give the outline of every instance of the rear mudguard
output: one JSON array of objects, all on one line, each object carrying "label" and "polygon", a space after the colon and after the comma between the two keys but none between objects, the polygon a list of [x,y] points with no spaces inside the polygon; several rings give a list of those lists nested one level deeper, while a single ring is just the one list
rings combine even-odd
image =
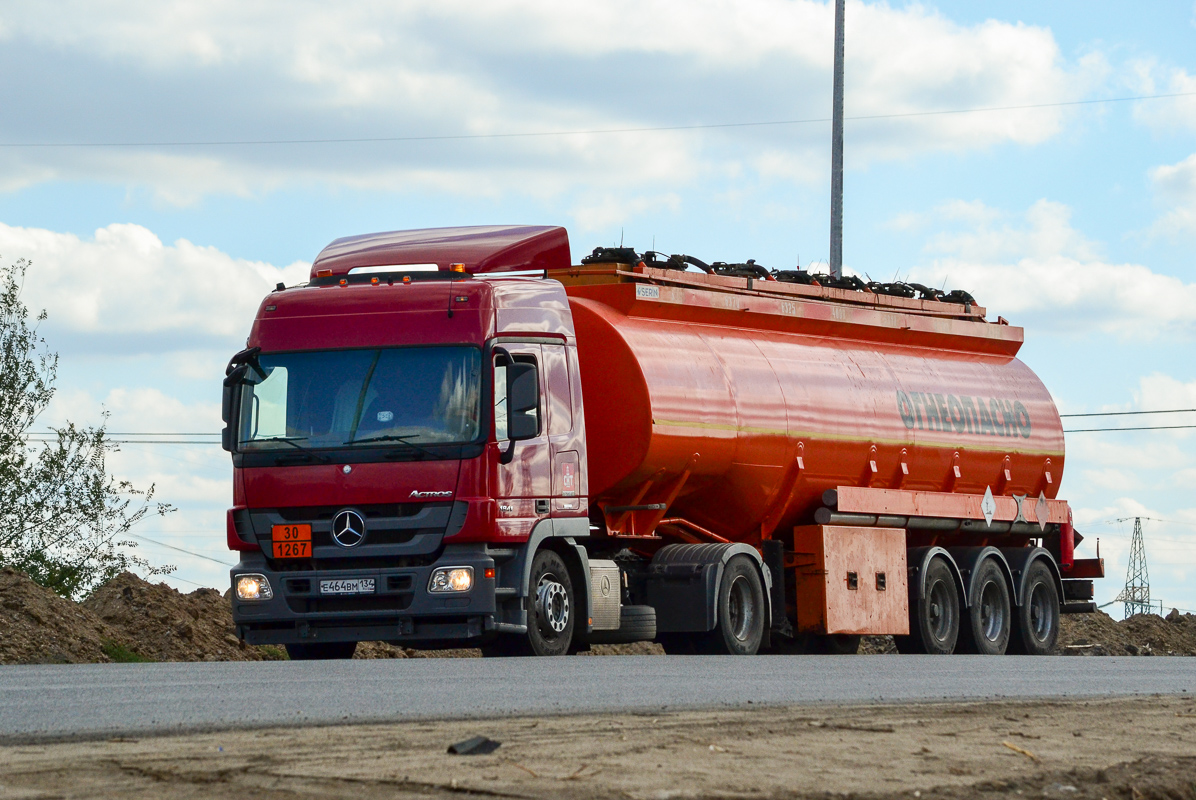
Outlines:
[{"label": "rear mudguard", "polygon": [[646,587],[646,602],[657,610],[657,632],[708,632],[717,625],[717,599],[725,566],[731,558],[741,555],[749,556],[761,577],[766,614],[765,631],[769,630],[772,615],[771,598],[772,577],[756,548],[742,543],[670,544],[658,550],[651,562]]}]

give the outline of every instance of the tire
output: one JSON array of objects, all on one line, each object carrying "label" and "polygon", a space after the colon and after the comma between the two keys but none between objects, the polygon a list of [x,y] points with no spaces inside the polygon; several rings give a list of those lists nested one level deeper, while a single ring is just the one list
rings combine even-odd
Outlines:
[{"label": "tire", "polygon": [[621,636],[627,637],[626,641],[650,641],[656,637],[656,613],[654,607],[641,605],[629,605],[621,607],[619,632]]},{"label": "tire", "polygon": [[767,609],[761,579],[755,564],[746,556],[740,555],[730,559],[724,569],[716,600],[716,628],[703,637],[704,651],[718,654],[741,655],[753,655],[759,650],[765,631]]},{"label": "tire", "polygon": [[620,627],[615,630],[597,630],[590,633],[589,644],[624,644],[642,641],[653,641],[656,637],[656,613],[654,607],[645,605],[625,605],[620,608]]},{"label": "tire", "polygon": [[985,655],[1001,655],[1005,653],[1009,644],[1013,623],[1012,605],[1010,599],[1010,589],[1003,572],[995,559],[986,557],[977,568],[973,580],[973,593],[970,606],[966,608],[961,607],[961,623],[957,652]]},{"label": "tire", "polygon": [[331,643],[289,644],[284,645],[291,661],[323,660],[338,660],[351,659],[355,652],[358,642],[335,642]]},{"label": "tire", "polygon": [[576,600],[568,570],[561,556],[551,550],[541,549],[534,555],[529,581],[528,632],[523,636],[501,635],[481,648],[484,657],[526,656],[562,656],[570,653],[576,616]]},{"label": "tire", "polygon": [[1060,605],[1058,593],[1052,572],[1043,560],[1037,559],[1028,567],[1026,576],[1023,603],[1013,616],[1014,620],[1013,630],[1010,640],[1009,652],[1028,655],[1050,655],[1055,651],[1060,629]]},{"label": "tire", "polygon": [[916,654],[948,655],[954,651],[959,636],[960,620],[960,601],[959,594],[950,565],[944,556],[938,555],[930,560],[924,577],[925,593],[918,594],[916,587],[911,587],[910,618],[910,635],[894,637],[898,652],[905,654]]}]

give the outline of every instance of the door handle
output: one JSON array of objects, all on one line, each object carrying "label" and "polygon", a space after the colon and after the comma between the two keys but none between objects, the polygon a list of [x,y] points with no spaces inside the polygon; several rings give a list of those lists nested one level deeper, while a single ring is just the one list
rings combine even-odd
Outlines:
[{"label": "door handle", "polygon": [[546,514],[550,513],[550,501],[547,499],[537,499],[535,502],[535,510],[537,514]]}]

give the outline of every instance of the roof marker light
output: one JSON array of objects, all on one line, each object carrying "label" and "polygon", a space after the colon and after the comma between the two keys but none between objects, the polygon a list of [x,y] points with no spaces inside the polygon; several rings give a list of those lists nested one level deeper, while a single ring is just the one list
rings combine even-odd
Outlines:
[{"label": "roof marker light", "polygon": [[372,285],[378,285],[379,283],[379,278],[377,277],[372,277],[370,281]]},{"label": "roof marker light", "polygon": [[333,273],[332,269],[327,268],[317,270],[316,277],[330,277]]},{"label": "roof marker light", "polygon": [[453,263],[449,265],[449,270],[452,271],[461,273],[465,272],[465,263]]},{"label": "roof marker light", "polygon": [[339,285],[342,286],[347,286],[348,282],[346,278],[341,278],[339,281]]},{"label": "roof marker light", "polygon": [[411,277],[409,276],[404,276],[403,279],[403,283],[408,285],[411,281]]}]

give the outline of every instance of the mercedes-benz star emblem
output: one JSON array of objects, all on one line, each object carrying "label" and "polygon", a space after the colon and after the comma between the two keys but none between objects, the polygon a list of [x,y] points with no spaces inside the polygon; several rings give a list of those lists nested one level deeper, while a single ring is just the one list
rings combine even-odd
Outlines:
[{"label": "mercedes-benz star emblem", "polygon": [[332,536],[335,542],[344,547],[353,547],[359,544],[365,537],[366,528],[364,519],[358,512],[346,509],[339,512],[332,519]]}]

